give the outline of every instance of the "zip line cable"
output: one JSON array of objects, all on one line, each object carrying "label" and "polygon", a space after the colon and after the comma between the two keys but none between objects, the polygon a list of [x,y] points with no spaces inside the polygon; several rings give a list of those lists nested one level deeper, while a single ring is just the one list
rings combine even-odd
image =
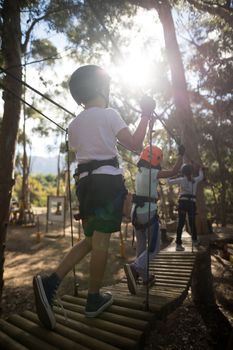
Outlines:
[{"label": "zip line cable", "polygon": [[[17,78],[11,73],[4,69],[0,66],[0,70],[9,75],[14,79],[19,82],[33,91],[37,94],[46,99],[53,104],[60,108],[67,113],[74,117],[76,117],[76,115],[59,104],[53,100],[49,98],[38,90],[34,88],[30,85],[26,83],[22,80]],[[1,83],[0,82],[0,86],[2,86],[2,88],[10,93],[33,109],[51,122],[55,124],[59,128],[65,132],[66,132],[66,129],[65,129],[55,122],[55,121],[48,117],[31,104],[27,102],[12,91],[7,88]],[[129,149],[118,141],[117,143],[127,150],[130,150]],[[139,155],[139,153],[135,151],[131,150],[130,151],[133,153],[137,155]],[[137,112],[141,112],[139,111],[137,110]]]},{"label": "zip line cable", "polygon": [[164,121],[161,117],[161,115],[159,115],[155,112],[153,112],[153,116],[158,119],[163,126],[164,128],[167,132],[174,140],[178,146],[182,143],[181,142],[179,138],[169,129]]},{"label": "zip line cable", "polygon": [[68,110],[64,107],[44,94],[42,93],[38,90],[34,88],[30,85],[22,80],[18,78],[13,74],[7,70],[0,66],[0,70],[6,74],[7,74],[14,79],[33,91],[53,104],[67,113],[73,116],[73,117],[77,116],[75,114]]},{"label": "zip line cable", "polygon": [[[146,311],[149,311],[149,267],[150,263],[149,259],[151,239],[151,222],[150,224],[151,218],[151,201],[149,201],[148,212],[148,219],[147,238],[147,262],[146,271],[147,279],[146,292],[146,296],[145,305]],[[151,165],[152,157],[152,139],[153,125],[154,121],[151,119],[149,122],[149,138],[150,154],[149,171],[148,192],[148,197],[151,198],[151,189],[152,171],[152,163]]]},{"label": "zip line cable", "polygon": [[[76,115],[55,101],[39,91],[40,90],[36,89],[24,81],[16,77],[11,73],[7,70],[0,66],[0,70],[4,73],[10,76],[17,81],[21,83],[25,86],[50,102],[70,115],[74,117],[76,117]],[[174,140],[179,146],[180,142],[175,135],[167,126],[165,122],[162,118],[163,113],[159,115],[158,114],[154,112],[153,114],[161,123],[168,133]],[[140,113],[140,111],[132,106],[129,102],[128,106],[135,111],[139,113]],[[47,117],[45,116],[48,119],[55,124],[57,124],[56,123]],[[36,110],[36,111],[42,115],[43,115],[43,113]],[[127,149],[124,145],[120,145]],[[17,98],[21,99],[18,95]],[[64,132],[66,130],[62,128]],[[4,87],[5,90],[8,89]],[[12,94],[14,94],[13,91]]]},{"label": "zip line cable", "polygon": [[[68,138],[68,130],[66,130],[66,136],[65,144],[66,142],[67,160],[67,171],[68,179],[67,177],[68,187],[68,193],[69,199],[68,201],[69,205],[70,217],[71,235],[71,243],[72,247],[74,246],[74,242],[73,225],[72,207],[71,198],[71,188],[70,165],[70,152]],[[78,284],[76,274],[76,268],[74,264],[72,271],[73,269],[73,273],[74,281],[73,279],[74,285],[74,295],[77,296],[77,290]]]},{"label": "zip line cable", "polygon": [[[22,102],[27,105],[48,120],[54,124],[64,132],[65,132],[66,143],[67,155],[67,168],[68,180],[67,178],[68,186],[69,203],[70,217],[70,224],[71,238],[71,242],[72,248],[74,245],[74,240],[73,235],[74,237],[73,224],[72,212],[71,199],[71,187],[70,182],[71,184],[70,177],[70,164],[69,147],[67,138],[68,132],[68,130],[64,128],[55,122],[50,118],[36,108],[21,97],[20,97],[15,93],[9,89],[7,88],[0,82],[0,85],[3,89],[11,94]],[[78,284],[76,280],[76,270],[74,265],[73,269],[74,283],[74,294],[77,295],[77,288]]]},{"label": "zip line cable", "polygon": [[41,115],[48,120],[54,124],[64,132],[66,132],[66,129],[65,129],[61,126],[58,124],[53,120],[47,116],[46,115],[24,99],[16,94],[16,93],[11,90],[7,88],[0,82],[0,86],[6,91],[13,95],[15,97],[19,99],[19,100],[27,105]]}]

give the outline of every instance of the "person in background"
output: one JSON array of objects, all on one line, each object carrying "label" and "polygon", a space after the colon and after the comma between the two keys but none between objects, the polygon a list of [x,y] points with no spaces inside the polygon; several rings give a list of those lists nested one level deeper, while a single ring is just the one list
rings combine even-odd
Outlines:
[{"label": "person in background", "polygon": [[[135,183],[136,193],[133,197],[132,216],[132,223],[136,238],[136,260],[130,264],[124,264],[124,270],[126,275],[128,287],[131,294],[137,294],[137,285],[140,278],[145,286],[153,284],[155,280],[155,276],[149,273],[148,266],[148,250],[149,252],[149,262],[156,256],[160,248],[160,236],[159,221],[157,213],[157,201],[158,197],[157,190],[158,180],[161,178],[168,178],[177,174],[182,164],[185,150],[183,145],[179,146],[178,158],[173,168],[169,170],[162,170],[161,165],[163,158],[163,153],[161,149],[153,144],[150,148],[149,144],[144,149],[137,164],[138,170],[136,176]],[[147,242],[149,239],[149,246],[147,249]]]},{"label": "person in background", "polygon": [[75,245],[71,249],[52,274],[48,276],[36,275],[33,280],[36,307],[38,316],[43,325],[52,330],[56,324],[55,318],[52,308],[54,299],[58,288],[61,282],[67,274],[77,264],[89,253],[91,254],[89,270],[89,282],[87,300],[85,310],[86,317],[96,317],[112,304],[113,298],[110,292],[101,292],[100,290],[107,262],[109,243],[112,232],[120,231],[123,203],[126,192],[122,170],[118,164],[117,140],[130,150],[140,151],[146,133],[151,111],[147,114],[142,111],[141,119],[133,135],[124,121],[116,110],[108,108],[109,98],[109,87],[110,79],[105,70],[95,65],[87,65],[79,68],[72,74],[69,83],[70,92],[78,105],[82,105],[84,109],[69,123],[68,134],[69,146],[75,151],[78,164],[76,175],[76,191],[79,203],[80,216],[85,237]]},{"label": "person in background", "polygon": [[199,175],[196,177],[193,176],[193,168],[192,164],[183,164],[181,170],[181,174],[184,176],[174,179],[168,179],[168,184],[172,185],[176,184],[180,186],[180,189],[178,205],[178,223],[176,237],[176,251],[183,251],[186,249],[182,245],[182,231],[185,224],[186,214],[188,215],[189,224],[191,232],[193,245],[196,246],[198,245],[196,225],[195,223],[196,207],[196,197],[197,187],[198,183],[204,179],[204,176],[202,168],[199,169]]}]

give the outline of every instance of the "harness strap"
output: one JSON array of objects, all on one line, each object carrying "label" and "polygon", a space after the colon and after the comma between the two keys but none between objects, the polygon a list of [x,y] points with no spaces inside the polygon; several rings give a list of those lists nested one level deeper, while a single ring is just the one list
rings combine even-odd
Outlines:
[{"label": "harness strap", "polygon": [[74,178],[75,178],[79,177],[81,173],[85,172],[89,172],[88,173],[89,176],[92,172],[100,167],[108,165],[118,168],[119,168],[119,163],[117,157],[114,157],[114,158],[103,160],[93,160],[87,163],[83,163],[78,165],[79,166],[75,169]]},{"label": "harness strap", "polygon": [[145,196],[144,196],[133,194],[132,197],[132,202],[136,204],[136,207],[143,207],[146,201],[147,202],[156,203],[158,199],[153,197]]},{"label": "harness strap", "polygon": [[87,178],[88,184],[85,189],[85,194],[86,194],[84,203],[79,204],[79,209],[80,213],[77,217],[80,219],[85,219],[84,212],[84,206],[85,208],[90,206],[92,201],[92,193],[90,189],[91,189],[92,177],[91,175],[93,171],[100,167],[107,165],[113,166],[114,167],[119,168],[119,163],[117,157],[112,158],[104,160],[93,160],[87,163],[79,164],[75,171],[73,178],[74,177],[77,187],[78,183],[80,174],[84,172],[88,172],[88,176]]},{"label": "harness strap", "polygon": [[196,197],[197,196],[190,194],[184,194],[180,195],[179,199],[186,199],[190,200],[194,199],[195,201]]},{"label": "harness strap", "polygon": [[156,213],[150,220],[151,221],[143,224],[137,223],[136,219],[133,223],[134,227],[139,230],[147,229],[150,226],[157,220],[158,216]]},{"label": "harness strap", "polygon": [[181,193],[180,198],[184,197],[191,198],[196,198],[196,196],[192,194],[182,194]]},{"label": "harness strap", "polygon": [[151,221],[144,224],[141,224],[137,222],[137,213],[136,211],[138,207],[143,207],[146,201],[147,202],[156,203],[158,199],[154,197],[144,196],[133,194],[132,198],[132,202],[136,204],[132,216],[132,222],[133,226],[137,229],[145,229],[152,225],[158,217],[158,215],[156,214],[149,220]]}]

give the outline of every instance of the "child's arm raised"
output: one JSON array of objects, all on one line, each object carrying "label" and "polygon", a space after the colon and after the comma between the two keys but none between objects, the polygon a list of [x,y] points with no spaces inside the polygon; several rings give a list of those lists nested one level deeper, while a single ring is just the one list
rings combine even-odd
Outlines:
[{"label": "child's arm raised", "polygon": [[141,151],[143,142],[144,139],[146,134],[148,122],[150,120],[153,127],[153,114],[155,107],[155,101],[149,96],[144,95],[146,96],[143,96],[140,102],[141,114],[141,119],[139,123],[137,128],[133,134],[130,132],[129,128],[125,128],[120,130],[117,135],[117,139],[120,140],[118,141],[128,148],[133,151]]},{"label": "child's arm raised", "polygon": [[178,157],[176,162],[172,169],[168,170],[160,170],[158,174],[157,178],[168,178],[173,176],[177,174],[179,171],[183,162],[183,156],[185,152],[185,149],[183,145],[180,145],[178,149],[178,153],[179,157]]},{"label": "child's arm raised", "polygon": [[133,134],[130,132],[129,128],[124,128],[119,131],[117,135],[117,138],[121,144],[133,151],[141,151],[143,141],[145,137],[147,129],[147,127],[149,119],[147,116],[142,116],[137,128]]}]

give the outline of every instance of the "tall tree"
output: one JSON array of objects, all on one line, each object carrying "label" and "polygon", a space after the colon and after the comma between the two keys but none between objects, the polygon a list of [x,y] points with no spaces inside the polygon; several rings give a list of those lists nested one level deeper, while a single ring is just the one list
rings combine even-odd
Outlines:
[{"label": "tall tree", "polygon": [[[198,148],[198,143],[193,116],[192,109],[191,109],[184,68],[180,51],[176,36],[176,32],[172,15],[172,1],[167,0],[159,1],[132,1],[131,2],[148,9],[156,9],[158,13],[163,29],[166,53],[170,68],[174,101],[176,109],[176,119],[182,134],[182,141],[186,148],[187,154],[187,162],[191,161],[196,163],[201,164]],[[208,232],[206,216],[206,210],[204,194],[202,186],[199,186],[199,190],[197,196],[197,205],[198,211],[197,224],[198,232],[203,234]]]},{"label": "tall tree", "polygon": [[[233,29],[219,17],[214,17],[206,19],[205,15],[199,16],[197,25],[194,17],[192,24],[192,29],[195,34],[194,38],[190,43],[195,49],[189,64],[189,68],[195,72],[196,77],[198,77],[198,86],[194,88],[191,94],[192,103],[195,109],[196,120],[200,143],[203,157],[209,166],[209,179],[213,182],[216,189],[216,196],[219,205],[216,213],[216,207],[212,215],[217,215],[221,220],[224,227],[231,212],[232,174],[233,170],[232,168],[233,156],[230,150],[233,146],[232,141],[232,130],[233,112],[232,114],[233,102],[232,98],[233,90],[233,86],[232,77],[233,73],[232,40]],[[215,194],[213,192],[213,199]]]},{"label": "tall tree", "polygon": [[[17,135],[20,116],[20,107],[20,100],[6,90],[4,92],[4,111],[0,133],[0,218],[0,297],[1,299],[3,284],[3,274],[4,258],[5,240],[6,236],[12,187],[14,183],[13,173],[14,165],[14,158]],[[3,23],[2,30],[2,53],[4,60],[5,68],[16,77],[19,81],[15,81],[11,76],[6,75],[4,79],[4,86],[11,91],[17,96],[21,96],[22,92],[22,86],[20,82],[22,77],[21,56],[21,44],[20,9],[18,1],[13,0],[3,1],[2,14]]]},{"label": "tall tree", "polygon": [[[22,77],[22,55],[26,53],[34,28],[39,22],[47,20],[51,28],[55,28],[61,31],[66,24],[70,22],[70,13],[78,14],[78,11],[82,5],[82,1],[78,2],[74,1],[52,1],[34,0],[30,1],[16,0],[3,0],[0,2],[1,8],[1,27],[2,51],[1,60],[4,65],[5,70],[10,73],[5,75],[3,83],[4,87],[4,111],[1,123],[0,136],[0,238],[0,301],[1,299],[3,284],[3,272],[5,241],[6,237],[12,187],[14,183],[13,175],[15,150],[21,107],[20,98],[22,94],[22,85],[21,81]],[[24,22],[27,24],[22,37],[21,16],[21,10],[27,8],[28,19]]]},{"label": "tall tree", "polygon": [[220,18],[226,23],[233,28],[233,12],[228,5],[228,1],[226,0],[217,0],[213,2],[214,1],[200,0],[187,0],[189,4],[193,6],[193,8],[194,8],[202,12],[212,14],[210,15],[216,16]]}]

